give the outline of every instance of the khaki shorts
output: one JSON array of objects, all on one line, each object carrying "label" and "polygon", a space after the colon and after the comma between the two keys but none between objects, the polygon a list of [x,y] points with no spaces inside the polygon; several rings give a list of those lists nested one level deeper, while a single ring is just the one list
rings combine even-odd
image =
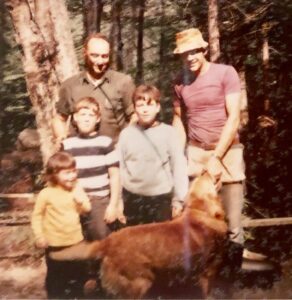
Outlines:
[{"label": "khaki shorts", "polygon": [[[222,167],[222,174],[221,181],[226,183],[242,181],[245,179],[245,165],[243,157],[243,152],[244,146],[241,144],[236,144],[231,147],[227,152],[222,161],[226,168]],[[214,150],[205,150],[198,147],[191,145],[187,145],[188,168],[188,172],[189,176],[195,177],[201,174],[205,168],[206,164],[210,157],[214,152]]]}]

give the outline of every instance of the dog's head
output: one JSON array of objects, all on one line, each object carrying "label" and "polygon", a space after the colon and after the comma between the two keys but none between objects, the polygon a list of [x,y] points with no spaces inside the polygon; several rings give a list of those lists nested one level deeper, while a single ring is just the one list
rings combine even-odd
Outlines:
[{"label": "dog's head", "polygon": [[225,215],[220,197],[219,197],[214,183],[212,177],[206,172],[193,180],[190,186],[187,199],[187,207],[190,209],[194,209],[206,212],[210,217],[222,220],[224,221]]}]

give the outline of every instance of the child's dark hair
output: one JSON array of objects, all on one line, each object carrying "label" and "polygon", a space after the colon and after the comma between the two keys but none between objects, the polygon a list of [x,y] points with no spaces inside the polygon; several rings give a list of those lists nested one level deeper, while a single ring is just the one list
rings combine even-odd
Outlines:
[{"label": "child's dark hair", "polygon": [[100,108],[98,103],[96,99],[92,97],[84,97],[75,102],[74,107],[74,113],[78,112],[79,110],[83,108],[90,109],[97,115],[99,116],[100,112]]},{"label": "child's dark hair", "polygon": [[46,166],[45,175],[46,180],[53,184],[57,184],[57,176],[56,178],[57,173],[61,171],[62,170],[74,168],[76,167],[76,162],[73,156],[69,153],[64,151],[60,151],[51,156],[48,161]]},{"label": "child's dark hair", "polygon": [[135,90],[132,98],[134,106],[138,100],[144,100],[148,102],[152,101],[153,99],[156,103],[160,103],[161,94],[159,90],[154,86],[150,85],[139,85]]}]

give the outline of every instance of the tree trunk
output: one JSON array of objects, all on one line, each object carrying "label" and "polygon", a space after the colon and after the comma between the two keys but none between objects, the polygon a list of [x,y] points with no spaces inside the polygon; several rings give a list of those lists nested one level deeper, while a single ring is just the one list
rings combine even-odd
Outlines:
[{"label": "tree trunk", "polygon": [[145,4],[145,0],[139,0],[138,5],[138,26],[137,49],[137,62],[136,81],[138,83],[142,83],[143,81],[143,45],[144,25],[144,18]]},{"label": "tree trunk", "polygon": [[101,0],[83,0],[83,6],[84,10],[83,14],[84,26],[84,30],[85,36],[87,36],[91,34],[96,32],[100,32],[101,21],[102,17],[104,2]]},{"label": "tree trunk", "polygon": [[159,54],[159,74],[158,87],[161,88],[163,83],[165,68],[166,61],[165,52],[165,25],[164,27],[165,21],[165,5],[164,0],[161,0],[160,3],[160,8],[161,12],[160,19],[160,35]]},{"label": "tree trunk", "polygon": [[240,106],[241,104],[240,111],[240,129],[246,125],[247,125],[249,119],[248,110],[248,103],[246,85],[245,71],[244,69],[239,72],[239,74],[241,85],[241,91]]},{"label": "tree trunk", "polygon": [[263,24],[262,29],[263,40],[262,51],[263,72],[263,88],[265,97],[266,97],[264,101],[264,113],[267,113],[269,110],[270,102],[268,98],[269,96],[268,82],[269,66],[269,53],[268,34],[268,29],[269,31],[267,24]]},{"label": "tree trunk", "polygon": [[112,65],[115,69],[119,70],[123,70],[123,49],[122,34],[121,15],[122,1],[118,0],[114,0],[112,3],[111,17],[112,23],[110,34],[111,52],[111,59]]},{"label": "tree trunk", "polygon": [[208,0],[208,21],[209,41],[210,57],[210,61],[215,62],[217,61],[220,56],[220,42],[219,37],[220,37],[218,25],[218,7],[217,0]]},{"label": "tree trunk", "polygon": [[68,17],[64,1],[44,0],[27,1],[25,0],[6,0],[5,3],[8,9],[12,19],[15,31],[15,37],[20,49],[27,87],[35,113],[37,126],[40,137],[42,157],[43,157],[44,164],[50,156],[55,150],[55,146],[52,132],[51,121],[55,114],[55,103],[58,98],[58,90],[60,82],[78,71],[78,66],[68,25]]}]

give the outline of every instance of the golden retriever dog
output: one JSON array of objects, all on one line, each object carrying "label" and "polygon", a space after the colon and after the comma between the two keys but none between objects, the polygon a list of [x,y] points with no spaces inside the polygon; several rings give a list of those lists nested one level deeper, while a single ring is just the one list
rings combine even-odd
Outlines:
[{"label": "golden retriever dog", "polygon": [[89,243],[81,243],[74,248],[52,253],[51,258],[58,260],[72,260],[95,259],[101,261],[100,277],[102,286],[105,291],[114,297],[123,298],[143,298],[154,282],[157,274],[162,271],[170,271],[183,270],[189,273],[196,274],[196,283],[201,289],[204,297],[208,296],[212,279],[216,273],[220,260],[218,256],[220,249],[227,237],[227,228],[225,217],[220,198],[219,198],[212,180],[207,172],[192,182],[187,196],[185,209],[181,216],[170,221],[129,227],[113,233],[103,240]]}]

